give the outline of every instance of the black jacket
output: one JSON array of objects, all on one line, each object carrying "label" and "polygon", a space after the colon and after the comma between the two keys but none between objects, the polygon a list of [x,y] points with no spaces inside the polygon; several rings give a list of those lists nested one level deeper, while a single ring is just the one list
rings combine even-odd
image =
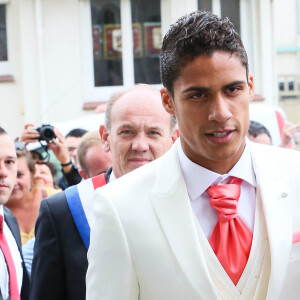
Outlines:
[{"label": "black jacket", "polygon": [[[36,237],[34,249],[34,257],[32,266],[31,281],[32,282],[30,300],[85,300],[86,290],[85,278],[88,265],[87,256],[87,250],[78,231],[69,208],[64,192],[60,192],[42,201],[39,216],[36,223],[35,232]],[[106,183],[111,172],[111,168],[106,174]]]}]

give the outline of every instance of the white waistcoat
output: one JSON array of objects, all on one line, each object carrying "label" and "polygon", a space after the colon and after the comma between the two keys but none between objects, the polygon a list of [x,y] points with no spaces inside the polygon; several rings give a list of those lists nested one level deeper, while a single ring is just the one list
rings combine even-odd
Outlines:
[{"label": "white waistcoat", "polygon": [[207,266],[212,280],[220,296],[220,299],[233,300],[261,300],[266,298],[270,273],[270,254],[269,245],[262,207],[259,193],[257,193],[256,209],[254,231],[250,255],[247,264],[237,285],[235,286],[215,255],[195,216],[194,218],[198,235],[203,251]]}]

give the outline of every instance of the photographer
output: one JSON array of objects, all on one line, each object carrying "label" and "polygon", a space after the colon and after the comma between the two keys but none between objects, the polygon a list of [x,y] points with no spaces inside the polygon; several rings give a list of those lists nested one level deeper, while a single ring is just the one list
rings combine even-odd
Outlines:
[{"label": "photographer", "polygon": [[[75,165],[76,161],[76,152],[77,146],[81,138],[87,131],[82,129],[75,129],[70,131],[65,137],[61,134],[57,128],[53,128],[54,134],[55,132],[55,137],[48,141],[46,141],[48,146],[53,152],[57,158],[60,162],[62,167],[62,171],[64,175],[59,181],[59,185],[62,189],[79,183],[82,179],[79,174],[77,166]],[[30,143],[37,142],[41,140],[40,134],[41,128],[36,129],[35,125],[31,123],[27,123],[18,141],[25,142],[26,145]]]}]

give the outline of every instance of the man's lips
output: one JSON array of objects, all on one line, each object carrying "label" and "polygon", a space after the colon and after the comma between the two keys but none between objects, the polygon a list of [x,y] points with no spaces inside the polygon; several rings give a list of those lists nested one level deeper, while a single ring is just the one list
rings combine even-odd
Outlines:
[{"label": "man's lips", "polygon": [[5,189],[9,188],[8,185],[1,183],[0,184],[0,189]]},{"label": "man's lips", "polygon": [[152,161],[150,159],[146,158],[130,158],[129,160],[130,162],[141,163],[146,163]]},{"label": "man's lips", "polygon": [[216,143],[223,143],[228,142],[231,138],[235,130],[229,129],[225,130],[214,131],[210,133],[207,133],[206,135],[211,142]]}]

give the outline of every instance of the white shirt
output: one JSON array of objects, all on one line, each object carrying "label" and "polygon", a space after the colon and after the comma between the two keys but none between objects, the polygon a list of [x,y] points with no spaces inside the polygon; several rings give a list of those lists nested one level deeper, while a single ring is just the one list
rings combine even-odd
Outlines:
[{"label": "white shirt", "polygon": [[209,239],[218,219],[217,211],[210,206],[210,198],[206,190],[211,184],[225,184],[229,176],[234,176],[243,179],[240,198],[238,202],[238,214],[252,232],[253,232],[254,224],[256,197],[256,179],[252,164],[251,154],[246,141],[246,146],[241,157],[234,167],[226,174],[221,175],[200,166],[191,161],[184,153],[180,143],[178,143],[178,155],[180,164],[193,210],[207,238]]},{"label": "white shirt", "polygon": [[[10,252],[11,252],[16,269],[18,286],[19,288],[19,292],[21,292],[22,281],[23,279],[23,274],[22,261],[20,253],[18,249],[17,244],[13,235],[8,226],[4,220],[4,216],[3,207],[4,206],[0,205],[0,213],[3,217],[3,228],[5,237],[9,246]],[[4,300],[9,299],[9,280],[8,271],[5,259],[1,249],[0,250],[0,287],[2,295]]]},{"label": "white shirt", "polygon": [[113,169],[109,177],[109,179],[107,183],[110,183],[116,180],[117,179],[115,175]]}]

